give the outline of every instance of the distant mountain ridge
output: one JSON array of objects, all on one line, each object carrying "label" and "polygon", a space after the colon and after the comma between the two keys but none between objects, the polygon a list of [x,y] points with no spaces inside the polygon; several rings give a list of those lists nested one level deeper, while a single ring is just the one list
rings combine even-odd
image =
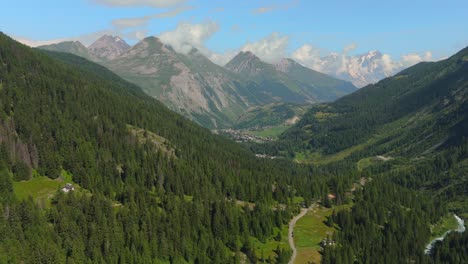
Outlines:
[{"label": "distant mountain ridge", "polygon": [[124,40],[117,36],[104,35],[87,48],[78,42],[68,42],[38,47],[42,49],[71,53],[99,63],[113,71],[125,79],[138,85],[148,94],[160,100],[171,109],[209,128],[231,127],[244,112],[251,108],[274,102],[299,103],[310,103],[330,101],[357,89],[352,84],[308,69],[289,59],[290,67],[286,68],[266,63],[250,52],[241,52],[224,67],[215,64],[197,50],[193,49],[186,54],[178,53],[171,47],[162,43],[157,37],[149,37],[142,40],[133,46],[128,45]]},{"label": "distant mountain ridge", "polygon": [[281,98],[280,101],[290,103],[310,103],[327,101],[331,101],[343,95],[347,94],[356,90],[355,86],[348,82],[343,81],[315,71],[303,66],[291,59],[282,59],[277,65],[269,64],[260,60],[256,55],[248,51],[246,52],[241,52],[225,65],[226,68],[244,77],[257,82],[262,89],[262,93],[270,95],[274,98]]},{"label": "distant mountain ridge", "polygon": [[275,65],[276,69],[286,74],[304,85],[308,85],[311,92],[320,102],[327,101],[332,101],[340,97],[358,90],[351,82],[341,80],[325,74],[313,70],[300,64],[292,59],[285,58]]}]

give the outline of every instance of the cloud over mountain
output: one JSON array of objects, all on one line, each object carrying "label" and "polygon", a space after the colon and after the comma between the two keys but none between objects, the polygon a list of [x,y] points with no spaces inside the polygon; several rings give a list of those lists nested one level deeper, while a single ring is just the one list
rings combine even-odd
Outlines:
[{"label": "cloud over mountain", "polygon": [[187,53],[194,47],[202,51],[208,52],[204,44],[205,40],[206,40],[219,30],[219,26],[216,22],[208,21],[207,22],[195,24],[185,23],[181,23],[177,26],[175,30],[161,33],[158,37],[162,40],[161,41],[172,46],[176,51],[183,53]]},{"label": "cloud over mountain", "polygon": [[433,60],[432,53],[428,51],[423,54],[412,53],[401,56],[397,61],[388,54],[383,54],[378,51],[370,51],[363,54],[351,55],[350,53],[357,48],[355,44],[344,47],[341,52],[332,52],[324,55],[323,51],[308,44],[304,44],[292,53],[291,57],[307,67],[328,74],[353,82],[356,86],[361,87],[370,83],[374,83],[383,78],[388,77],[403,69],[413,65],[422,61],[428,61]]}]

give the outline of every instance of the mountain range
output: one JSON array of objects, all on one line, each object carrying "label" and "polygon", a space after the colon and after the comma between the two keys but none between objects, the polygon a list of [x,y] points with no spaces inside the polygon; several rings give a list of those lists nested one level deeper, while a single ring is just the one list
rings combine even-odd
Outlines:
[{"label": "mountain range", "polygon": [[38,47],[41,49],[71,53],[101,64],[110,69],[125,79],[138,85],[148,94],[160,100],[172,110],[176,111],[208,128],[219,128],[232,126],[241,115],[251,108],[274,102],[296,103],[300,104],[331,101],[357,89],[352,84],[317,72],[303,66],[290,59],[285,59],[276,65],[269,64],[262,61],[251,52],[241,52],[236,56],[224,67],[215,64],[197,50],[193,49],[186,54],[177,52],[169,46],[162,43],[158,38],[152,37],[145,38],[131,47],[122,39],[117,36],[104,35],[87,48],[78,42],[66,42]]},{"label": "mountain range", "polygon": [[367,53],[354,56],[349,56],[341,54],[332,54],[320,59],[317,66],[322,72],[329,74],[338,78],[352,82],[357,87],[363,87],[369,84],[373,84],[402,70],[404,67],[399,67],[395,69],[385,69],[383,65],[383,54],[378,51],[371,51]]}]

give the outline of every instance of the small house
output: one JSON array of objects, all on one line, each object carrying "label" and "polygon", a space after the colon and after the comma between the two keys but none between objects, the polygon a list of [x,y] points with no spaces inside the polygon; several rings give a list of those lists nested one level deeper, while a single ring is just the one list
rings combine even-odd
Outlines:
[{"label": "small house", "polygon": [[64,187],[62,189],[63,192],[67,193],[71,191],[74,191],[74,186],[70,183],[66,183]]}]

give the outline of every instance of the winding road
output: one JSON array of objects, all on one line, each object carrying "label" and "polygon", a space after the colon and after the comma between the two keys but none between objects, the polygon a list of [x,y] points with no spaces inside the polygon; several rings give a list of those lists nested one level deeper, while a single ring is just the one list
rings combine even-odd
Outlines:
[{"label": "winding road", "polygon": [[311,207],[304,209],[306,208],[301,209],[301,212],[292,219],[289,224],[288,236],[289,244],[291,248],[293,251],[293,253],[289,262],[287,263],[289,264],[293,264],[295,261],[297,254],[297,250],[295,246],[294,239],[293,235],[294,227],[297,221],[305,215],[312,209],[317,205],[315,203],[310,206]]}]

